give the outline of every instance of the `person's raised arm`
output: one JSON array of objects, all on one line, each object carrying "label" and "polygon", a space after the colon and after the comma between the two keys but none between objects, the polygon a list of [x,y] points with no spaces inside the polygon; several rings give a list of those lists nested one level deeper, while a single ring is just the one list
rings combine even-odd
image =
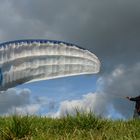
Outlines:
[{"label": "person's raised arm", "polygon": [[126,98],[131,101],[140,101],[140,96],[134,97],[129,97],[127,96]]}]

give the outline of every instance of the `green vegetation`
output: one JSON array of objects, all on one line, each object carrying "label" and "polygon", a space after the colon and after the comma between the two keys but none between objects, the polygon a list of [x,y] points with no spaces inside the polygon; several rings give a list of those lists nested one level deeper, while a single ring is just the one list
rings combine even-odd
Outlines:
[{"label": "green vegetation", "polygon": [[87,114],[83,113],[78,113],[78,111],[76,116],[67,115],[66,117],[60,118],[54,118],[56,119],[51,118],[34,116],[20,116],[0,117],[0,140],[138,140],[140,137],[140,120],[129,120],[125,121],[121,120],[114,121],[96,117],[91,113]]}]

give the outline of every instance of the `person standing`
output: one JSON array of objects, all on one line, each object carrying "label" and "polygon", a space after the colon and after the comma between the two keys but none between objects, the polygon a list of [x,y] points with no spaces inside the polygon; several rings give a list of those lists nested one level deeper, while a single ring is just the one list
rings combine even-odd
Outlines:
[{"label": "person standing", "polygon": [[139,118],[140,118],[140,95],[136,97],[127,97],[129,96],[126,97],[128,100],[136,102],[135,104],[135,108],[133,116],[134,119]]}]

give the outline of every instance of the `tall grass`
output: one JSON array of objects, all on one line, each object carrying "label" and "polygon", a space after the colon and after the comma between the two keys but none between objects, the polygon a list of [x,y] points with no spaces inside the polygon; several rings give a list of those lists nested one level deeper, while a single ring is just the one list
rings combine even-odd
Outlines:
[{"label": "tall grass", "polygon": [[19,139],[31,136],[32,132],[32,117],[27,116],[29,115],[25,116],[19,116],[13,115],[13,116],[5,118],[6,119],[1,118],[1,123],[3,120],[3,124],[1,128],[1,139],[12,140],[16,138]]},{"label": "tall grass", "polygon": [[87,113],[81,113],[77,112],[75,116],[68,115],[64,117],[60,118],[54,118],[56,119],[51,118],[35,116],[16,116],[16,115],[8,117],[0,117],[0,140],[136,140],[140,138],[140,120],[130,120],[126,121],[120,120],[114,121],[96,117],[94,114],[90,113],[86,114]]}]

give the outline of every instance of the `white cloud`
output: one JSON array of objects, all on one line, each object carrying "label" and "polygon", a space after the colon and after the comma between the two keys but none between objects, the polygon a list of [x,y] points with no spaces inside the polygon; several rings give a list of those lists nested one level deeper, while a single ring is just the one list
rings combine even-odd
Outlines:
[{"label": "white cloud", "polygon": [[60,107],[58,111],[55,115],[56,116],[63,116],[67,114],[67,113],[71,114],[75,114],[77,109],[79,111],[89,112],[91,111],[99,115],[102,115],[99,113],[103,112],[103,108],[104,109],[102,106],[104,98],[103,100],[102,97],[104,96],[99,93],[89,93],[85,95],[82,96],[84,97],[80,100],[81,99],[77,100],[73,100],[69,101],[68,100],[61,102]]},{"label": "white cloud", "polygon": [[68,114],[66,113],[75,114],[76,109],[86,112],[93,111],[96,115],[100,115],[105,117],[122,118],[128,118],[132,117],[133,113],[134,105],[133,103],[128,101],[125,97],[128,96],[136,96],[140,94],[137,90],[139,90],[140,92],[140,88],[139,86],[140,80],[138,76],[136,76],[140,74],[140,63],[137,64],[129,67],[126,67],[121,65],[115,68],[110,74],[100,77],[98,82],[97,83],[99,88],[96,88],[99,90],[95,93],[89,93],[85,95],[83,95],[83,98],[78,100],[72,100],[70,101],[68,100],[61,102],[58,112],[57,112],[51,116],[55,117],[59,117]]},{"label": "white cloud", "polygon": [[39,109],[40,111],[41,105],[42,104],[30,104],[28,105],[16,107],[13,107],[13,108],[9,110],[7,114],[11,114],[24,115],[28,115],[26,114],[30,115],[33,115],[37,113],[38,113]]}]

